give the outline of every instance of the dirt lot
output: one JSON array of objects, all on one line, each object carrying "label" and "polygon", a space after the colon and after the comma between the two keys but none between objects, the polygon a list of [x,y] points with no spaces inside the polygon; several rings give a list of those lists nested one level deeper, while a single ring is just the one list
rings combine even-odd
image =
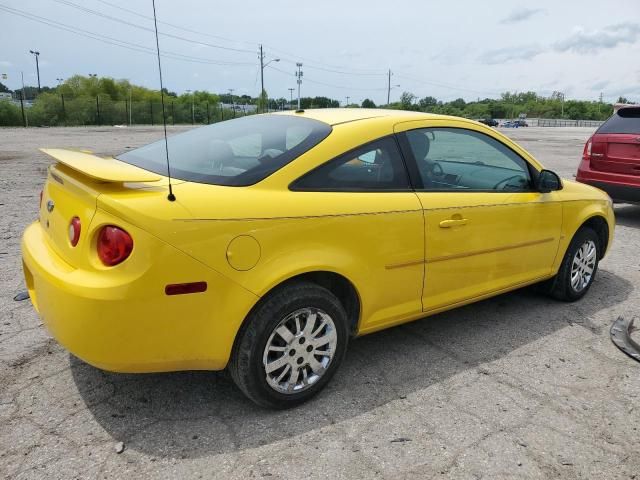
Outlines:
[{"label": "dirt lot", "polygon": [[[36,216],[39,194],[49,160],[35,149],[42,146],[89,148],[108,155],[161,137],[160,128],[80,128],[72,129],[0,129],[0,292],[0,475],[9,478],[379,478],[640,478],[640,365],[617,350],[609,340],[609,326],[619,316],[640,315],[640,207],[617,205],[616,241],[587,297],[575,304],[558,303],[526,289],[353,341],[344,365],[332,383],[317,399],[298,409],[285,412],[264,411],[246,400],[223,374],[203,372],[144,375],[122,375],[102,372],[72,357],[49,337],[28,301],[14,302],[11,297],[24,289],[19,250],[20,233]],[[575,128],[532,128],[504,130],[560,175],[571,179],[590,129]],[[124,442],[125,452],[116,453],[117,443]]]}]

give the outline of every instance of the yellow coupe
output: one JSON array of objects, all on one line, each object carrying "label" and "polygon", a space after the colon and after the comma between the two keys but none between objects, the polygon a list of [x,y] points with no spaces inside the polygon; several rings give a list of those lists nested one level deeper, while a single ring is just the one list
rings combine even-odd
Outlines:
[{"label": "yellow coupe", "polygon": [[[572,301],[584,296],[594,279],[598,264],[611,243],[615,221],[609,196],[593,187],[564,180],[542,166],[522,148],[491,128],[462,118],[386,110],[324,109],[252,116],[201,127],[108,159],[77,151],[43,150],[58,161],[49,168],[38,220],[25,230],[22,246],[25,279],[33,306],[57,340],[75,355],[98,368],[121,372],[228,369],[241,391],[263,406],[284,408],[301,403],[323,388],[343,360],[349,337],[363,335],[538,282],[555,298]],[[168,157],[174,198],[169,198]]]}]

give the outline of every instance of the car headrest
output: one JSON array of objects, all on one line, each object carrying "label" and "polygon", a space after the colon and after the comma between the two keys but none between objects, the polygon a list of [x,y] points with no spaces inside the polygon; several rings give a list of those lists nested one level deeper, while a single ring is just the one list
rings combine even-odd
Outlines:
[{"label": "car headrest", "polygon": [[426,133],[411,136],[411,140],[410,142],[412,150],[415,156],[418,161],[425,160],[428,155],[430,148],[430,140]]}]

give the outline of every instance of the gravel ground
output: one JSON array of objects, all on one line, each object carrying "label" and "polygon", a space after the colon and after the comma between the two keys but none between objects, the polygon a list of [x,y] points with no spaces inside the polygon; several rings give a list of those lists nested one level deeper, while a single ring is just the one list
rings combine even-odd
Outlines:
[{"label": "gravel ground", "polygon": [[[609,326],[619,316],[638,316],[640,273],[640,206],[617,205],[616,240],[588,296],[574,304],[559,303],[525,289],[353,341],[347,359],[329,387],[312,402],[285,413],[262,410],[245,399],[222,373],[190,372],[167,374],[129,375],[105,373],[73,358],[50,338],[28,301],[14,302],[11,297],[24,289],[18,240],[24,227],[36,217],[39,193],[49,161],[37,147],[79,147],[110,155],[161,137],[161,128],[0,129],[0,292],[0,475],[13,479],[36,478],[416,478],[628,478],[640,477],[640,401],[639,365],[615,348],[609,338]],[[529,128],[503,130],[550,168],[571,179],[591,130],[578,128]]]}]

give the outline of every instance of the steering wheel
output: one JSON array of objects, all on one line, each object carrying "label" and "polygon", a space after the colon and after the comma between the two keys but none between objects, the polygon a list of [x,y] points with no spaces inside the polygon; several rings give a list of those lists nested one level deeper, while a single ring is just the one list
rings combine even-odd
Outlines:
[{"label": "steering wheel", "polygon": [[[522,175],[514,175],[500,181],[493,186],[493,190],[498,190],[505,189],[509,181],[515,179],[522,179]],[[501,188],[498,187],[503,184],[505,185]]]}]

